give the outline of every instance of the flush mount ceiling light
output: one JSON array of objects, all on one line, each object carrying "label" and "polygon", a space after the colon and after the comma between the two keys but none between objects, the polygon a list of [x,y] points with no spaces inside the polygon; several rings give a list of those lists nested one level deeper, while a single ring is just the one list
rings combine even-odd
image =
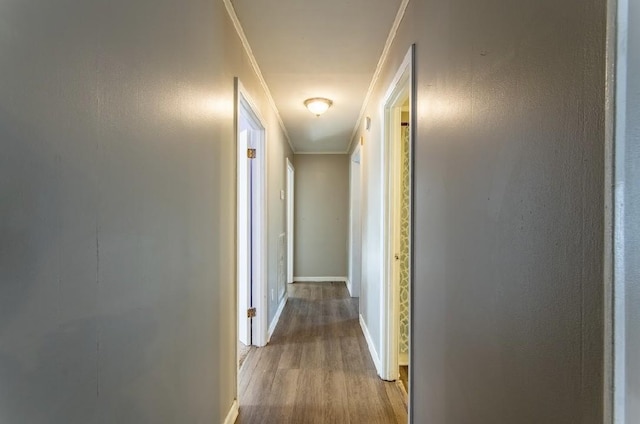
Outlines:
[{"label": "flush mount ceiling light", "polygon": [[328,110],[328,108],[334,103],[329,99],[323,98],[317,97],[319,98],[311,98],[304,101],[304,105],[308,108],[308,110],[317,116],[319,116]]}]

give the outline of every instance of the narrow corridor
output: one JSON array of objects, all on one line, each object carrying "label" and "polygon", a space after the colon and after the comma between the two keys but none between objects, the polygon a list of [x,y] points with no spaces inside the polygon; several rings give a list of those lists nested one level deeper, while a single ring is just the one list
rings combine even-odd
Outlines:
[{"label": "narrow corridor", "polygon": [[240,413],[236,424],[275,423],[407,423],[406,397],[396,383],[383,381],[377,375],[359,324],[357,298],[351,298],[344,283],[296,283],[289,286],[289,299],[269,345],[251,352],[240,372],[239,389]]}]

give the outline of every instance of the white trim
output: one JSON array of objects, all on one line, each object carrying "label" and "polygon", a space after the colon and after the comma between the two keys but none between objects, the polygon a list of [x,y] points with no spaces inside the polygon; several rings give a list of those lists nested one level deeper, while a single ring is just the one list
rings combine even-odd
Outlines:
[{"label": "white trim", "polygon": [[[237,76],[234,79],[237,85],[238,92],[242,97],[248,106],[250,110],[251,114],[253,114],[255,119],[254,120],[258,124],[266,131],[266,121],[262,115],[256,103],[253,99],[248,91],[243,84],[241,80]],[[241,102],[239,95],[237,101]]]},{"label": "white trim", "polygon": [[[351,154],[350,157],[351,161],[359,163],[361,163],[362,159],[362,151],[361,147],[363,147],[359,144],[358,144]],[[356,156],[359,155],[361,157],[356,160]]]},{"label": "white trim", "polygon": [[408,353],[401,353],[399,354],[398,365],[401,366],[408,366],[409,364],[409,357]]},{"label": "white trim", "polygon": [[[256,346],[264,346],[267,342],[267,323],[268,319],[267,310],[267,278],[267,226],[268,220],[267,189],[268,185],[267,176],[267,134],[265,122],[252,99],[240,80],[236,76],[235,81],[236,103],[236,120],[235,124],[236,138],[236,144],[238,140],[238,131],[240,123],[241,110],[247,111],[251,120],[255,126],[259,128],[260,136],[257,147],[258,153],[257,157],[258,179],[258,201],[260,212],[260,223],[256,237],[259,248],[257,254],[259,281],[253,288],[254,292],[254,306],[258,312],[253,322],[254,334],[252,344]],[[236,210],[236,221],[240,221],[239,210]],[[236,241],[238,238],[236,226]],[[244,153],[239,151],[238,156]]]},{"label": "white trim", "polygon": [[256,291],[257,303],[258,329],[257,340],[254,344],[259,347],[266,346],[268,339],[268,271],[267,267],[268,255],[268,214],[269,212],[267,199],[268,187],[268,174],[267,170],[268,162],[267,133],[265,129],[261,147],[263,152],[262,156],[259,151],[257,156],[260,166],[260,177],[262,177],[260,191],[260,202],[263,213],[260,227],[261,231],[260,237],[262,241],[260,263],[261,285],[259,283]]},{"label": "white trim", "polygon": [[347,151],[320,151],[314,152],[306,151],[302,152],[300,151],[294,153],[297,155],[345,155],[349,154],[349,153],[348,149]]},{"label": "white trim", "polygon": [[286,291],[280,304],[270,325],[268,331],[268,335],[267,342],[269,342],[278,323],[281,315],[288,300],[288,294]]},{"label": "white trim", "polygon": [[295,168],[288,157],[286,159],[286,200],[285,204],[286,212],[286,217],[287,257],[287,283],[294,283],[294,257],[295,253],[294,246],[295,241],[294,237],[295,215]]},{"label": "white trim", "polygon": [[294,282],[347,282],[348,278],[345,276],[337,277],[339,276],[320,276],[316,277],[294,277]]},{"label": "white trim", "polygon": [[255,73],[264,91],[268,101],[274,112],[291,149],[295,154],[295,151],[288,133],[275,102],[260,69],[239,19],[231,2],[231,0],[222,0],[239,37]]},{"label": "white trim", "polygon": [[347,276],[345,283],[349,293],[351,297],[355,297],[353,295],[352,285],[351,281]]},{"label": "white trim", "polygon": [[395,185],[399,172],[399,167],[394,166],[399,150],[397,144],[392,144],[392,131],[394,127],[394,122],[400,119],[400,112],[397,103],[404,95],[408,93],[411,106],[411,113],[410,122],[414,124],[415,111],[413,105],[414,96],[412,86],[412,74],[413,44],[407,52],[403,61],[396,73],[385,95],[381,110],[383,139],[382,148],[383,188],[383,203],[381,229],[383,237],[382,248],[381,274],[383,281],[381,288],[381,377],[386,380],[396,380],[399,376],[399,287],[395,283],[397,276],[397,267],[395,263],[394,256],[397,252],[399,236],[397,226],[396,214],[399,209],[397,203],[399,199]]},{"label": "white trim", "polygon": [[380,376],[383,378],[381,372],[381,362],[379,357],[367,326],[363,317],[360,313],[359,318],[360,325],[369,349],[370,353],[378,374]]},{"label": "white trim", "polygon": [[238,416],[239,412],[239,405],[237,399],[235,399],[232,404],[230,409],[223,423],[224,424],[234,424]]},{"label": "white trim", "polygon": [[[250,245],[248,229],[249,218],[248,213],[249,204],[248,175],[249,162],[241,160],[249,145],[250,130],[242,128],[237,123],[236,150],[236,172],[237,176],[236,195],[236,276],[237,334],[237,339],[245,345],[250,344],[250,323],[246,318],[246,314],[240,312],[249,308],[250,302],[249,295],[250,291],[249,272],[249,259]],[[245,112],[240,112],[241,116]]]},{"label": "white trim", "polygon": [[401,64],[398,68],[395,74],[393,79],[389,85],[384,98],[383,105],[383,109],[389,103],[390,103],[395,92],[398,91],[398,86],[402,79],[405,78],[405,72],[410,71],[410,67],[412,60],[412,54],[413,46],[411,46],[405,56]]},{"label": "white trim", "polygon": [[634,18],[630,14],[630,2],[626,0],[609,1],[607,7],[616,11],[609,14],[610,19],[607,23],[607,70],[614,69],[607,77],[605,128],[605,185],[605,276],[605,374],[605,418],[617,424],[627,423],[628,404],[627,371],[627,337],[626,288],[625,213],[626,165],[629,160],[627,156],[627,120],[632,118],[627,116],[628,73],[629,49],[629,29]]},{"label": "white trim", "polygon": [[351,150],[355,136],[361,124],[364,114],[369,102],[384,65],[388,57],[391,46],[394,40],[401,22],[404,16],[409,0],[402,0],[386,41],[375,71],[366,94],[357,120],[351,135],[350,141],[346,152],[352,151]]}]

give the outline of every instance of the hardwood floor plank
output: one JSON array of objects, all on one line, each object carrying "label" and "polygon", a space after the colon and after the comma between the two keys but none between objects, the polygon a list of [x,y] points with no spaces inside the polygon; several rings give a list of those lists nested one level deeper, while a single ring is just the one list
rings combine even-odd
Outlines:
[{"label": "hardwood floor plank", "polygon": [[269,345],[252,351],[240,371],[239,384],[240,413],[237,422],[242,424],[319,423],[386,424],[407,422],[406,404],[398,387],[392,382],[385,382],[378,377],[359,323],[357,299],[350,298],[344,283],[296,283],[288,286],[289,298]]},{"label": "hardwood floor plank", "polygon": [[388,397],[396,417],[396,421],[401,422],[406,422],[408,408],[406,391],[401,387],[402,383],[398,382],[395,382],[395,387],[389,384],[385,385]]},{"label": "hardwood floor plank", "polygon": [[270,393],[268,403],[263,406],[263,410],[260,414],[260,419],[258,422],[265,424],[276,423],[294,423],[293,410],[297,396],[301,371],[298,369],[279,369],[275,374],[273,382],[273,389]]},{"label": "hardwood floor plank", "polygon": [[246,390],[252,378],[255,374],[255,369],[258,364],[260,358],[262,354],[262,349],[253,349],[249,354],[245,360],[245,362],[239,373],[239,392],[243,394]]},{"label": "hardwood floor plank", "polygon": [[302,354],[303,348],[303,343],[291,342],[287,347],[282,353],[278,366],[279,369],[300,369],[301,367]]},{"label": "hardwood floor plank", "polygon": [[303,368],[301,372],[295,404],[292,413],[292,422],[304,424],[319,424],[323,423],[323,402],[322,371],[317,369]]},{"label": "hardwood floor plank", "polygon": [[312,369],[321,368],[324,353],[323,352],[323,341],[318,338],[313,339],[315,340],[308,341],[303,345],[302,350],[301,368],[306,369]]},{"label": "hardwood floor plank", "polygon": [[328,371],[323,374],[323,423],[350,423],[348,405],[345,373],[341,371]]}]

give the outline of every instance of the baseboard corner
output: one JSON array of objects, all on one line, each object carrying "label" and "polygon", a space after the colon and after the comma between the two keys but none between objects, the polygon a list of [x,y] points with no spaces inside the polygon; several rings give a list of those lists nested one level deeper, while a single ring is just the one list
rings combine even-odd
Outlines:
[{"label": "baseboard corner", "polygon": [[234,399],[234,400],[228,413],[225,419],[223,424],[234,424],[238,416],[239,412],[239,405],[237,399]]},{"label": "baseboard corner", "polygon": [[269,342],[274,331],[278,323],[283,310],[288,300],[288,294],[289,293],[285,292],[284,296],[269,327],[268,332],[267,342]]}]

